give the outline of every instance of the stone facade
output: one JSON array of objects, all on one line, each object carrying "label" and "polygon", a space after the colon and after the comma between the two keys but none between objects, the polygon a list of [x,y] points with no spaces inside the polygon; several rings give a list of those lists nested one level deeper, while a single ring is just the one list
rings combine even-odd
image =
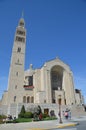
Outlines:
[{"label": "stone facade", "polygon": [[25,71],[24,70],[25,56],[26,38],[26,34],[25,23],[23,18],[21,18],[18,26],[16,29],[16,31],[14,39],[14,43],[12,53],[10,68],[8,84],[8,91],[6,91],[3,95],[1,102],[1,108],[4,108],[0,110],[5,110],[5,108],[6,106],[6,111],[8,114],[10,113],[18,115],[19,110],[19,104],[26,104],[25,106],[32,104],[34,105],[37,104],[44,104],[45,107],[50,107],[55,104],[55,108],[57,104],[68,105],[74,105],[78,103],[80,103],[79,100],[79,96],[77,97],[76,98],[73,79],[73,74],[69,66],[62,61],[58,58],[48,61],[39,69],[33,69],[32,63],[29,69]]},{"label": "stone facade", "polygon": [[81,104],[84,105],[84,98],[81,92],[81,90],[77,89],[75,89],[75,92],[76,104],[79,105]]},{"label": "stone facade", "polygon": [[[63,105],[70,104],[68,105],[75,104],[75,93],[74,89],[73,78],[72,73],[69,67],[70,66],[68,66],[61,61],[60,59],[56,58],[56,59],[46,62],[42,68],[40,69],[38,69],[34,70],[33,76],[34,90],[34,103],[57,103],[58,105],[60,99],[62,103]],[[40,100],[40,96],[41,98],[43,100]]]}]

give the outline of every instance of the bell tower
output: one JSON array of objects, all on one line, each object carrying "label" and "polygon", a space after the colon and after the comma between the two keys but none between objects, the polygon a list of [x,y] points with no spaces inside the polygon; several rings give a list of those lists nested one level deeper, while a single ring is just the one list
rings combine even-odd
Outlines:
[{"label": "bell tower", "polygon": [[12,52],[11,61],[9,74],[8,85],[8,104],[13,103],[22,103],[22,96],[21,96],[23,92],[24,75],[24,71],[25,55],[26,39],[26,35],[25,22],[23,18],[22,17],[19,21],[19,23],[16,29],[14,40],[14,42]]}]

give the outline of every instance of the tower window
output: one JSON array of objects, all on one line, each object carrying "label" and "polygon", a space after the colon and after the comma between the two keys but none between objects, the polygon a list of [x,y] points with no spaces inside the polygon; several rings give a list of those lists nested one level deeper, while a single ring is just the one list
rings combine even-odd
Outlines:
[{"label": "tower window", "polygon": [[18,46],[17,52],[21,52],[21,48],[19,47]]},{"label": "tower window", "polygon": [[17,34],[24,35],[25,37],[25,32],[23,31],[17,30]]},{"label": "tower window", "polygon": [[16,96],[14,96],[14,102],[16,102]]},{"label": "tower window", "polygon": [[16,72],[16,76],[18,76],[18,72]]},{"label": "tower window", "polygon": [[21,42],[25,42],[25,38],[16,36],[16,41]]},{"label": "tower window", "polygon": [[22,22],[20,22],[20,26],[24,26],[24,23]]},{"label": "tower window", "polygon": [[15,85],[15,89],[17,89],[17,85]]}]

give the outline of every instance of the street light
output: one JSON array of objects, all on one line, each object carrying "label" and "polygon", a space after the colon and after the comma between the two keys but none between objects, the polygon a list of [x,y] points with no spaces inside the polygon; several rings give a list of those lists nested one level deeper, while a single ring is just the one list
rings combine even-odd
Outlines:
[{"label": "street light", "polygon": [[59,95],[59,123],[62,124],[63,122],[62,123],[61,112],[61,95]]}]

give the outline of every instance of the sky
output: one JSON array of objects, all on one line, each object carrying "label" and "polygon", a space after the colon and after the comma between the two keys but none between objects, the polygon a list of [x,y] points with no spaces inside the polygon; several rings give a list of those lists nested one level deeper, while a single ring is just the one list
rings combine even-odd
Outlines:
[{"label": "sky", "polygon": [[0,98],[1,98],[4,91],[7,90],[8,83],[8,79],[12,50],[14,39],[15,31],[19,21],[22,16],[22,12],[24,13],[25,25],[27,32],[26,46],[25,65],[25,70],[28,69],[30,64],[33,64],[33,68],[40,68],[46,61],[51,60],[57,57],[59,58],[65,63],[69,65],[73,73],[74,79],[74,87],[81,90],[86,102],[86,0],[0,0]]}]

